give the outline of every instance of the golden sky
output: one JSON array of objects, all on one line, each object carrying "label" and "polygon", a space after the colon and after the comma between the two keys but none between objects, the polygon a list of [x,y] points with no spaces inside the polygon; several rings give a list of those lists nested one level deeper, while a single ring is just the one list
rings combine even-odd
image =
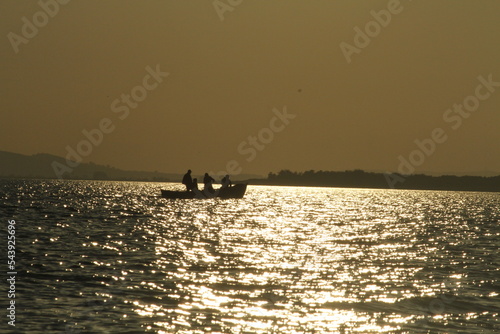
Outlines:
[{"label": "golden sky", "polygon": [[244,173],[264,174],[282,169],[303,170],[334,170],[357,169],[380,171],[398,171],[403,161],[417,172],[459,172],[500,171],[500,20],[500,1],[416,0],[365,1],[301,0],[105,0],[1,0],[0,8],[1,95],[0,150],[27,154],[48,153],[65,157],[69,150],[80,151],[83,160],[127,169],[181,172],[190,167],[196,173],[232,169]]}]

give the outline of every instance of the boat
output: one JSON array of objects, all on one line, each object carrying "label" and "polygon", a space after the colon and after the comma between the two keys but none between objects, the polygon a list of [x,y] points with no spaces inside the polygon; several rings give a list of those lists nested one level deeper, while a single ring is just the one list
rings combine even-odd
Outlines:
[{"label": "boat", "polygon": [[202,191],[198,190],[194,191],[183,191],[161,190],[162,197],[170,199],[204,199],[211,198],[234,199],[243,198],[247,188],[247,184],[237,184],[227,187],[219,188],[213,193],[206,191]]}]

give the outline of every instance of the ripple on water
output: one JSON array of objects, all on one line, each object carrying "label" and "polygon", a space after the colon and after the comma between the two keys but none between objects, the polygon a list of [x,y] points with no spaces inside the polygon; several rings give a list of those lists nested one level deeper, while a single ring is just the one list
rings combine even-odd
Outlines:
[{"label": "ripple on water", "polygon": [[499,299],[500,193],[482,193],[250,186],[243,200],[164,200],[159,195],[159,189],[176,185],[150,183],[81,181],[1,181],[1,219],[15,219],[17,223],[19,268],[18,321],[28,332],[78,330],[103,333],[119,328],[120,332],[197,333],[299,333],[445,331],[463,330],[469,333],[493,332],[498,329]]}]

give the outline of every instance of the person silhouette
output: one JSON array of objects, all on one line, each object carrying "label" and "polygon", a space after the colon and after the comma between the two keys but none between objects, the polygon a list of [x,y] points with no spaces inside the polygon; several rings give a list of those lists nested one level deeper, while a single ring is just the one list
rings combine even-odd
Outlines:
[{"label": "person silhouette", "polygon": [[205,193],[199,190],[198,185],[197,177],[193,179],[193,184],[192,191],[195,195],[194,198],[200,199],[209,198],[210,196],[205,195]]},{"label": "person silhouette", "polygon": [[190,191],[192,189],[193,185],[193,181],[191,175],[191,171],[190,168],[184,176],[183,175],[182,184],[184,184],[186,187],[186,191]]},{"label": "person silhouette", "polygon": [[204,181],[204,192],[205,190],[208,191],[210,193],[214,193],[215,191],[212,184],[215,180],[207,173],[205,173],[203,183]]},{"label": "person silhouette", "polygon": [[221,181],[222,187],[222,188],[226,188],[232,185],[232,183],[229,177],[229,175],[225,175],[222,179]]},{"label": "person silhouette", "polygon": [[199,192],[198,183],[197,178],[194,178],[192,183],[192,187],[191,190],[195,192]]}]

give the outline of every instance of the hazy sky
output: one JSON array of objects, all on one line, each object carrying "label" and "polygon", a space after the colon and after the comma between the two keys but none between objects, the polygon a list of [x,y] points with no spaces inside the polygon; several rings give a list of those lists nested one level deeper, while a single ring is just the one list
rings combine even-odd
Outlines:
[{"label": "hazy sky", "polygon": [[[264,174],[286,168],[299,171],[359,169],[396,172],[403,158],[418,171],[445,172],[500,171],[500,20],[500,0],[466,1],[420,0],[416,1],[250,0],[191,1],[155,0],[44,0],[40,1],[2,0],[0,6],[1,97],[0,150],[29,154],[44,153],[66,156],[68,147],[86,153],[84,160],[128,169],[182,172],[189,167],[196,173],[224,170],[230,160],[244,172]],[[94,130],[94,144],[81,144],[86,138],[82,131],[99,128],[100,123],[106,131],[101,138]],[[423,153],[414,152],[418,147],[415,140],[423,140]]]}]

